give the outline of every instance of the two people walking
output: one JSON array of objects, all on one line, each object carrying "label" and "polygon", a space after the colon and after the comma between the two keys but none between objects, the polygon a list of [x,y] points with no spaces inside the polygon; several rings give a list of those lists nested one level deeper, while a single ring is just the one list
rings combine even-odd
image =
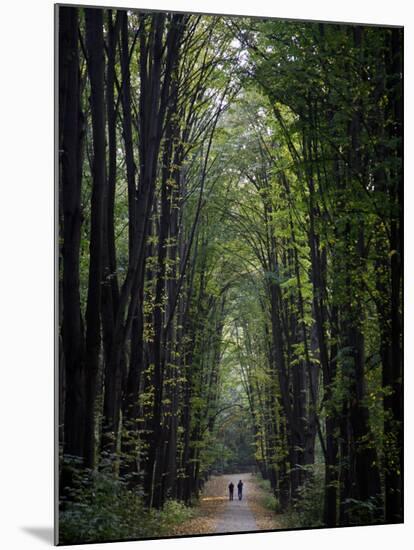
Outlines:
[{"label": "two people walking", "polygon": [[[238,493],[238,499],[242,501],[243,483],[240,479],[237,485]],[[232,481],[231,481],[228,487],[229,491],[229,500],[231,501],[233,500],[234,490],[234,485]]]}]

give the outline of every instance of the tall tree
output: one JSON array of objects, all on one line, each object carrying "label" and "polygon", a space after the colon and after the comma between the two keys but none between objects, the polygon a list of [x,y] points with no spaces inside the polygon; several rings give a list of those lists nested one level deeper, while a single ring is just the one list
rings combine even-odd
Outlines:
[{"label": "tall tree", "polygon": [[85,320],[86,320],[86,401],[85,436],[85,460],[87,466],[93,467],[95,463],[96,440],[95,435],[95,406],[97,390],[97,378],[99,369],[101,338],[100,314],[103,265],[103,247],[104,201],[106,181],[105,164],[106,151],[105,146],[105,114],[104,91],[104,65],[103,14],[101,9],[86,8],[85,13],[85,27],[86,35],[87,59],[91,91],[91,108],[93,143],[92,185],[91,208],[90,249],[90,262],[88,284],[88,293]]}]

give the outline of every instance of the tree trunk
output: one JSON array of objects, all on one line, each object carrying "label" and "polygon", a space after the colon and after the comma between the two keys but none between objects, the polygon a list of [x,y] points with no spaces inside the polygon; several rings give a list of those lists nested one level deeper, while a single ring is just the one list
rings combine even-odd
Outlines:
[{"label": "tree trunk", "polygon": [[64,454],[80,458],[84,458],[85,379],[84,346],[84,336],[81,315],[79,265],[80,237],[82,220],[81,203],[82,158],[83,134],[80,94],[78,41],[78,9],[69,7],[59,7],[59,111],[60,115],[59,124],[60,180],[62,192],[63,228],[61,232],[63,238],[62,255],[63,272],[62,289],[63,308],[62,323],[62,337],[64,356],[64,365],[60,364],[60,370],[65,369],[65,407],[64,418],[59,418],[59,423],[64,425],[64,439],[63,450]]},{"label": "tree trunk", "polygon": [[85,433],[85,465],[91,468],[95,466],[95,404],[97,389],[97,379],[100,357],[101,335],[100,318],[103,253],[104,198],[106,181],[105,172],[105,120],[104,97],[104,69],[103,10],[87,8],[85,12],[86,34],[86,44],[88,55],[88,66],[91,89],[91,102],[93,141],[93,156],[91,212],[90,247],[90,258],[86,315],[86,410]]}]

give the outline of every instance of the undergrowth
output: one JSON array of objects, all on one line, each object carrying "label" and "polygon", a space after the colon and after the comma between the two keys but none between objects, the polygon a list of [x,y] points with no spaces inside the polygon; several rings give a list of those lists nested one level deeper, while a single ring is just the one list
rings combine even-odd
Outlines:
[{"label": "undergrowth", "polygon": [[274,494],[269,480],[263,478],[259,475],[256,475],[256,481],[257,485],[263,490],[263,494],[261,498],[261,503],[264,508],[273,512],[277,513],[281,513],[280,505],[278,500]]},{"label": "undergrowth", "polygon": [[309,476],[304,484],[298,489],[296,498],[290,507],[286,512],[284,520],[286,528],[294,528],[319,527],[323,526],[324,481],[324,475],[323,468],[319,465],[314,464],[309,470]]},{"label": "undergrowth", "polygon": [[106,474],[98,472],[89,472],[76,480],[70,494],[63,500],[59,516],[59,544],[69,544],[91,542],[107,541],[161,537],[170,534],[173,527],[194,516],[194,511],[182,503],[169,499],[161,510],[149,509],[144,505],[143,494],[138,490],[131,490],[123,480],[116,480]]}]

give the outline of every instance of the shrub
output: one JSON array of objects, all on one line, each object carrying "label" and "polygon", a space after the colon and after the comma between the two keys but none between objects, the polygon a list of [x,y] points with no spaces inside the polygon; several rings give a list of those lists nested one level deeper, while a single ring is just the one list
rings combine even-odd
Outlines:
[{"label": "shrub", "polygon": [[323,526],[324,481],[323,466],[316,464],[309,468],[309,475],[305,483],[299,489],[297,493],[297,497],[290,510],[287,514],[286,520],[290,527],[318,527]]},{"label": "shrub", "polygon": [[278,500],[274,495],[270,494],[266,494],[262,499],[262,503],[265,508],[276,513],[280,513],[280,505]]},{"label": "shrub", "polygon": [[162,510],[148,509],[144,504],[142,490],[131,490],[123,480],[116,480],[106,473],[85,471],[82,474],[78,473],[73,483],[73,488],[66,498],[62,501],[59,522],[59,536],[61,544],[70,544],[84,542],[92,542],[148,538],[170,535],[173,526],[181,523],[193,515],[193,511],[182,503],[170,500],[166,502]]}]

